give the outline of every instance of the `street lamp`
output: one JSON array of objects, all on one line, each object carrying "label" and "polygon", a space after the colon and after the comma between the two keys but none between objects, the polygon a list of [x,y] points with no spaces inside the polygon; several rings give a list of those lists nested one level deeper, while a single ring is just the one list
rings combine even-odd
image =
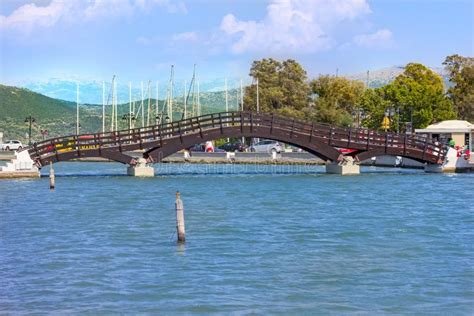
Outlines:
[{"label": "street lamp", "polygon": [[132,127],[131,128],[132,122],[133,121],[137,120],[136,119],[136,118],[133,112],[132,113],[128,113],[123,115],[121,120],[128,121],[128,129],[130,130]]},{"label": "street lamp", "polygon": [[27,117],[26,117],[24,122],[27,123],[29,123],[28,141],[29,146],[31,146],[31,141],[32,129],[32,125],[36,120],[37,119],[33,118],[31,114]]}]

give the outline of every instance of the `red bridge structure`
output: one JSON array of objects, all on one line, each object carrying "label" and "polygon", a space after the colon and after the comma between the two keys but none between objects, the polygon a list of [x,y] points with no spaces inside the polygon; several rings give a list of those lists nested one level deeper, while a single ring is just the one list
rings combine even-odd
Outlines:
[{"label": "red bridge structure", "polygon": [[[112,132],[69,136],[54,138],[39,142],[25,149],[38,167],[57,162],[86,157],[102,157],[129,165],[132,171],[138,168],[150,168],[148,164],[161,162],[167,156],[198,143],[221,138],[236,137],[248,137],[272,139],[296,146],[326,161],[326,169],[328,173],[359,173],[359,162],[375,156],[390,155],[405,157],[428,164],[442,164],[446,157],[447,147],[422,136],[392,133],[385,133],[362,128],[342,128],[319,123],[311,123],[267,113],[241,112],[223,112],[194,117],[159,125]],[[126,153],[142,149],[142,158],[133,157]],[[340,148],[349,149],[345,154],[341,154]]]}]

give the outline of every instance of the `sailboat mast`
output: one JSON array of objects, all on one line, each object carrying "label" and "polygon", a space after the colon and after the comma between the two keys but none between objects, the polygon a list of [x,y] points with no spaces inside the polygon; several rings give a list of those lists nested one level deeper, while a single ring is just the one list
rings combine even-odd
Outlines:
[{"label": "sailboat mast", "polygon": [[150,124],[150,120],[151,102],[151,82],[149,79],[148,84],[148,97],[147,114],[147,122],[146,126],[149,126]]},{"label": "sailboat mast", "polygon": [[141,83],[141,103],[140,107],[141,113],[141,127],[144,127],[144,95],[144,89],[143,80]]},{"label": "sailboat mast", "polygon": [[79,83],[76,83],[77,87],[77,93],[76,98],[77,96],[76,109],[76,135],[79,135],[79,128],[80,124],[79,119]]},{"label": "sailboat mast", "polygon": [[201,116],[201,112],[200,97],[200,85],[198,80],[197,83],[197,104],[198,112],[198,116]]},{"label": "sailboat mast", "polygon": [[244,109],[243,94],[243,86],[242,79],[240,79],[240,97],[241,109],[239,110],[243,111]]},{"label": "sailboat mast", "polygon": [[228,95],[227,82],[227,78],[225,78],[225,100],[226,112],[230,111],[229,110],[228,105]]},{"label": "sailboat mast", "polygon": [[105,83],[103,80],[102,89],[102,133],[105,133]]},{"label": "sailboat mast", "polygon": [[185,80],[184,83],[184,94],[183,98],[184,104],[184,119],[188,118],[187,117],[187,106],[186,91],[187,85]]},{"label": "sailboat mast", "polygon": [[132,84],[133,83],[129,82],[129,117],[128,115],[129,122],[128,127],[130,130],[132,126],[131,122],[132,124]]},{"label": "sailboat mast", "polygon": [[112,108],[111,123],[111,127],[110,131],[112,132],[114,131],[115,113],[115,83],[114,85],[115,80],[115,76],[113,76],[111,88],[112,88]]},{"label": "sailboat mast", "polygon": [[160,82],[156,81],[156,95],[155,112],[155,125],[158,125],[159,109],[159,83]]}]

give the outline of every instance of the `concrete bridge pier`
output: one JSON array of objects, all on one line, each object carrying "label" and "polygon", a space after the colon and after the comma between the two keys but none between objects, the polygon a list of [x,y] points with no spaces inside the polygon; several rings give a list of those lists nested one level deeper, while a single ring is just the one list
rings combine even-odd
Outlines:
[{"label": "concrete bridge pier", "polygon": [[143,158],[139,158],[136,165],[127,167],[127,173],[129,176],[144,177],[154,177],[154,168],[151,166],[147,165],[147,161]]},{"label": "concrete bridge pier", "polygon": [[353,175],[360,174],[360,165],[354,161],[355,160],[351,157],[347,156],[348,157],[344,157],[342,161],[338,162],[334,162],[326,163],[326,173],[331,174],[349,175]]}]

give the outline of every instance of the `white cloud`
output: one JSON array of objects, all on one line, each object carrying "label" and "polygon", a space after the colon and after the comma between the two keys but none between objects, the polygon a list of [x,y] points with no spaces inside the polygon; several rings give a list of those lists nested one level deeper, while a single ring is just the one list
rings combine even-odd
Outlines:
[{"label": "white cloud", "polygon": [[38,6],[34,3],[26,4],[19,7],[8,16],[0,15],[0,29],[2,32],[9,31],[15,31],[25,36],[37,28],[50,28],[62,21],[74,22],[79,23],[85,20],[89,20],[97,18],[130,16],[136,12],[142,12],[147,11],[155,6],[163,8],[170,13],[188,13],[185,4],[180,0],[89,0],[85,1],[79,0],[52,0],[48,5],[42,6]]},{"label": "white cloud", "polygon": [[180,33],[173,35],[172,39],[175,41],[194,42],[198,40],[198,34],[195,32],[182,32],[184,33]]},{"label": "white cloud", "polygon": [[333,40],[329,33],[332,27],[344,21],[350,21],[371,12],[367,0],[272,0],[267,7],[266,17],[258,21],[253,20],[245,21],[238,20],[233,14],[226,15],[221,22],[220,29],[232,39],[232,49],[233,53],[254,52],[284,52],[288,51],[295,52],[312,52],[331,47]]},{"label": "white cloud", "polygon": [[19,30],[25,33],[31,32],[34,28],[39,27],[47,28],[52,26],[65,16],[71,10],[74,5],[73,1],[69,1],[54,0],[47,6],[37,6],[33,3],[24,5],[17,9],[8,16],[0,15],[0,30],[12,29]]},{"label": "white cloud", "polygon": [[363,47],[370,47],[368,48],[376,47],[389,47],[393,45],[393,35],[391,31],[387,29],[380,29],[373,33],[369,34],[364,34],[358,35],[353,38],[353,42],[357,45]]},{"label": "white cloud", "polygon": [[141,36],[137,38],[136,41],[139,44],[147,46],[151,44],[152,44],[153,40],[153,39],[143,36]]}]

